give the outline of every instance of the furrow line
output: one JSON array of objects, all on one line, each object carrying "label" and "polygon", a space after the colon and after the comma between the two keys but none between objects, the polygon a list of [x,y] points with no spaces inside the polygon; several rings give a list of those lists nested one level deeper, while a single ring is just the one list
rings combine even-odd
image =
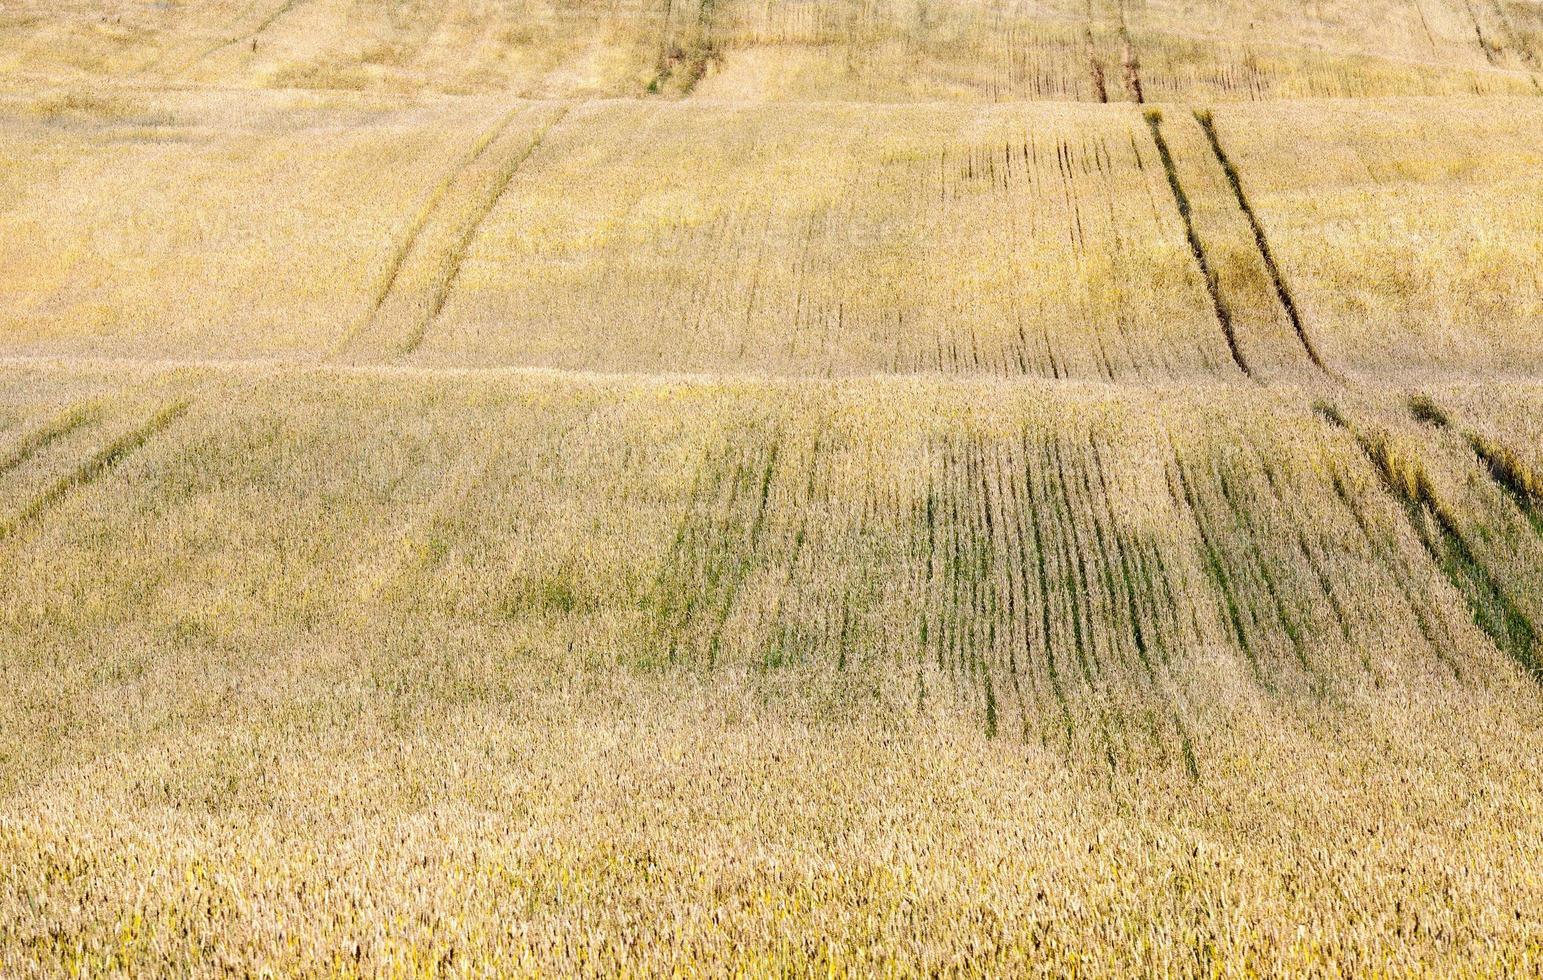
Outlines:
[{"label": "furrow line", "polygon": [[1051,609],[1051,597],[1056,594],[1048,565],[1046,533],[1042,525],[1032,477],[1033,466],[1032,451],[1028,433],[1025,429],[1022,434],[1022,471],[1024,478],[1023,503],[1030,513],[1035,557],[1042,633],[1046,666],[1049,680],[1063,716],[1068,753],[1070,749],[1075,727],[1070,711],[1068,695],[1057,664]]},{"label": "furrow line", "polygon": [[1090,443],[1093,465],[1090,469],[1097,478],[1098,486],[1096,491],[1089,485],[1090,496],[1095,495],[1104,503],[1103,509],[1119,560],[1119,568],[1124,590],[1131,634],[1139,658],[1149,683],[1156,679],[1150,656],[1148,639],[1143,625],[1135,573],[1130,560],[1129,550],[1119,528],[1114,510],[1111,489],[1106,477],[1104,464],[1097,440],[1093,439]]},{"label": "furrow line", "polygon": [[1310,662],[1300,624],[1289,608],[1283,591],[1270,570],[1268,561],[1260,544],[1250,517],[1251,512],[1259,510],[1258,506],[1250,507],[1251,501],[1240,501],[1234,488],[1224,472],[1218,472],[1218,480],[1222,498],[1231,516],[1234,535],[1246,542],[1246,553],[1257,573],[1275,613],[1275,618],[1286,635],[1299,666],[1313,680],[1315,690],[1321,691],[1321,678]]},{"label": "furrow line", "polygon": [[1249,637],[1230,576],[1203,518],[1201,507],[1185,471],[1184,465],[1174,452],[1174,469],[1169,473],[1170,493],[1180,502],[1186,505],[1199,536],[1207,573],[1221,596],[1225,615],[1235,641],[1247,660],[1256,679],[1268,690],[1273,690],[1273,683],[1263,670]]}]

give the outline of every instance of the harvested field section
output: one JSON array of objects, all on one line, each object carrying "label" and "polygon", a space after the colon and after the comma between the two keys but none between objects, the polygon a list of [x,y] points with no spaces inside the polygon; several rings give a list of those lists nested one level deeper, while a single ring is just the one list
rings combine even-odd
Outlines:
[{"label": "harvested field section", "polygon": [[[27,187],[6,219],[0,266],[7,273],[0,333],[12,352],[195,357],[345,352],[350,358],[392,357],[413,349],[421,360],[615,370],[723,370],[775,374],[931,372],[1059,377],[1170,378],[1224,371],[1227,358],[1163,194],[1161,170],[1136,118],[1118,110],[887,110],[871,120],[834,106],[811,110],[797,127],[775,110],[696,109],[628,103],[576,107],[459,102],[422,108],[367,107],[344,97],[315,108],[299,95],[260,100],[265,123],[221,139],[204,126],[233,112],[231,101],[168,96],[157,104],[170,121],[159,129],[101,118],[64,125],[35,121],[25,99],[16,110],[21,154],[30,163],[79,157],[53,180]],[[402,171],[378,188],[369,153],[403,153]],[[274,167],[306,167],[310,182],[291,186],[266,180]],[[119,188],[109,204],[85,205],[82,196],[105,180]],[[150,273],[175,273],[187,292],[148,288]],[[193,173],[187,181],[161,181],[168,165]]]},{"label": "harvested field section", "polygon": [[1386,375],[1404,370],[1432,378],[1431,371],[1531,373],[1541,364],[1534,326],[1543,315],[1543,215],[1529,177],[1543,165],[1543,111],[1535,100],[1502,102],[1466,100],[1448,103],[1436,115],[1411,103],[1369,103],[1322,114],[1308,107],[1218,107],[1214,117],[1218,133],[1247,185],[1248,195],[1320,354],[1327,363],[1353,373]]},{"label": "harvested field section", "polygon": [[0,0],[0,977],[103,976],[1543,976],[1543,207],[1543,0]]},{"label": "harvested field section", "polygon": [[566,368],[819,374],[933,372],[1047,377],[1168,378],[1229,371],[1227,350],[1215,328],[1164,189],[1162,171],[1138,115],[1115,109],[954,110],[893,108],[856,114],[840,107],[809,108],[794,125],[781,110],[616,105],[575,110],[493,210],[472,247],[439,322],[415,356],[423,363],[512,363]]},{"label": "harvested field section", "polygon": [[500,92],[526,97],[577,97],[639,94],[646,83],[660,32],[660,6],[652,3],[523,4],[519,6],[416,0],[388,5],[352,0],[302,0],[264,32],[255,48],[234,44],[190,69],[189,76],[205,81],[283,87],[445,92],[449,93]]},{"label": "harvested field section", "polygon": [[[1543,235],[1522,185],[1539,152],[1517,134],[1543,123],[1529,103],[1464,100],[1438,116],[1423,102],[1218,109],[1209,135],[1190,113],[1170,110],[1160,122],[1167,162],[1138,106],[805,108],[796,121],[774,108],[623,102],[572,104],[452,100],[412,103],[347,95],[158,94],[104,98],[10,97],[0,123],[16,136],[0,185],[14,205],[0,214],[0,341],[12,353],[168,358],[341,355],[353,361],[411,357],[420,364],[818,376],[930,373],[1133,381],[1235,376],[1243,364],[1261,381],[1389,371],[1525,369],[1535,361],[1527,326],[1543,312],[1535,244]],[[150,285],[174,275],[176,290]]]},{"label": "harvested field section", "polygon": [[703,99],[766,101],[829,99],[848,101],[1108,101],[1090,70],[1088,27],[1078,18],[1003,15],[984,6],[956,5],[921,13],[897,3],[870,4],[858,11],[843,3],[759,4],[725,3],[719,45],[725,51],[722,67],[697,86],[696,95]]},{"label": "harvested field section", "polygon": [[1261,43],[1217,42],[1145,29],[1133,32],[1135,47],[1141,52],[1140,79],[1147,102],[1258,102],[1317,99],[1361,99],[1400,96],[1523,96],[1535,93],[1530,77],[1520,72],[1428,64],[1350,53],[1328,53],[1276,40]]},{"label": "harvested field section", "polygon": [[[1418,705],[1413,722],[1370,709],[1326,737],[1305,726],[1239,728],[1252,741],[1223,740],[1229,759],[1198,789],[1181,774],[1086,780],[1037,747],[1008,746],[936,720],[886,727],[832,714],[816,699],[759,691],[749,682],[704,685],[689,677],[621,676],[584,686],[531,678],[524,653],[444,659],[441,689],[423,694],[391,661],[367,684],[350,664],[298,650],[270,680],[233,686],[219,704],[189,712],[177,727],[56,769],[0,804],[1,908],[29,910],[0,920],[5,946],[49,963],[114,961],[129,970],[178,957],[183,942],[220,943],[228,955],[282,972],[324,972],[336,961],[404,971],[454,955],[514,972],[529,962],[657,972],[684,958],[729,969],[745,960],[856,971],[878,960],[896,972],[943,972],[959,966],[952,943],[985,915],[1008,935],[972,960],[1008,970],[1045,959],[1075,963],[1092,943],[1109,950],[1109,972],[1184,971],[1196,953],[1147,925],[1154,904],[1221,960],[1279,973],[1321,959],[1378,958],[1445,972],[1515,966],[1503,953],[1438,937],[1470,926],[1498,944],[1524,946],[1538,930],[1530,870],[1539,859],[1534,728],[1512,728],[1506,740],[1465,741],[1475,725],[1526,719],[1455,691],[1447,704]],[[1353,941],[1327,926],[1309,951],[1273,938],[1332,897],[1340,921],[1373,938]],[[503,690],[468,685],[491,667],[506,667]],[[278,942],[272,919],[296,922],[295,943]],[[799,938],[816,930],[829,942],[805,953]],[[1398,777],[1409,766],[1430,769],[1414,786]],[[1453,840],[1440,829],[1460,819],[1469,831]],[[595,930],[568,939],[574,916]],[[660,906],[682,911],[668,926],[658,920]],[[634,945],[600,938],[630,928]],[[956,887],[959,874],[980,883],[967,894]],[[153,871],[165,887],[134,887]],[[67,947],[48,927],[70,930]]]}]

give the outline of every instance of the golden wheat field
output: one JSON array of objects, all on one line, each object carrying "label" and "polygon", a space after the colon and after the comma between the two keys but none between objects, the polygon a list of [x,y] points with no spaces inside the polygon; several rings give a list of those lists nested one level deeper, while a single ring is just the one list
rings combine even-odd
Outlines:
[{"label": "golden wheat field", "polygon": [[16,0],[0,12],[0,976],[1543,976],[1543,5],[1534,0],[303,0]]}]

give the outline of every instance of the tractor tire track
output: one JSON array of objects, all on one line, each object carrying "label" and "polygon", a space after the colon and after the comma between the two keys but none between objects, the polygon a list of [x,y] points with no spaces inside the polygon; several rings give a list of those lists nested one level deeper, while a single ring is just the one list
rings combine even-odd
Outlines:
[{"label": "tractor tire track", "polygon": [[10,451],[0,458],[0,475],[4,475],[19,467],[54,443],[68,436],[81,428],[94,422],[100,417],[100,402],[89,402],[71,408],[42,427],[23,437]]},{"label": "tractor tire track", "polygon": [[1543,684],[1543,648],[1537,628],[1473,548],[1447,504],[1441,500],[1420,461],[1395,460],[1385,438],[1375,437],[1356,429],[1342,413],[1332,405],[1321,405],[1318,412],[1328,423],[1350,434],[1379,478],[1386,492],[1400,504],[1403,512],[1429,556],[1467,603],[1475,624],[1486,633],[1500,651],[1517,663],[1533,680]]},{"label": "tractor tire track", "polygon": [[168,404],[156,412],[142,425],[115,440],[38,494],[17,513],[0,525],[0,542],[10,540],[73,492],[88,485],[109,472],[178,419],[189,408],[190,400],[182,399]]},{"label": "tractor tire track", "polygon": [[571,108],[565,105],[560,108],[555,117],[540,129],[522,153],[508,161],[498,174],[494,189],[479,202],[474,217],[454,244],[448,256],[447,274],[438,283],[430,304],[428,315],[409,336],[400,353],[404,355],[411,354],[421,345],[434,321],[438,318],[461,275],[465,256],[486,220],[511,185],[523,166],[538,150],[551,130],[566,118]]},{"label": "tractor tire track", "polygon": [[1476,11],[1473,6],[1471,0],[1464,0],[1464,6],[1473,25],[1476,38],[1480,48],[1491,66],[1500,66],[1497,51],[1491,40],[1487,39],[1484,33]]},{"label": "tractor tire track", "polygon": [[1438,429],[1455,433],[1465,442],[1481,464],[1490,480],[1510,499],[1536,532],[1543,536],[1543,480],[1509,447],[1493,441],[1470,429],[1459,429],[1452,421],[1448,413],[1427,396],[1415,396],[1410,399],[1410,411],[1416,420]]},{"label": "tractor tire track", "polygon": [[1358,529],[1373,558],[1388,570],[1398,588],[1399,594],[1414,617],[1416,627],[1430,649],[1453,673],[1456,678],[1461,678],[1461,668],[1445,651],[1445,647],[1457,645],[1449,629],[1443,628],[1446,643],[1438,642],[1436,626],[1416,597],[1417,584],[1410,580],[1409,569],[1397,560],[1397,554],[1373,532],[1371,520],[1352,492],[1345,477],[1337,469],[1330,474],[1332,487],[1338,499]]},{"label": "tractor tire track", "polygon": [[1095,15],[1093,0],[1087,0],[1084,33],[1085,49],[1094,93],[1101,104],[1109,101],[1104,65],[1099,57],[1093,30]]},{"label": "tractor tire track", "polygon": [[1183,225],[1188,246],[1204,281],[1215,315],[1235,364],[1248,378],[1255,378],[1254,374],[1242,351],[1236,334],[1232,312],[1222,294],[1219,278],[1208,258],[1195,226],[1191,204],[1179,178],[1173,154],[1162,132],[1162,112],[1153,108],[1144,114],[1164,169],[1171,193]]},{"label": "tractor tire track", "polygon": [[1433,54],[1437,53],[1437,46],[1436,41],[1423,7],[1420,0],[1411,0],[1412,5],[1416,11]]},{"label": "tractor tire track", "polygon": [[181,76],[191,70],[206,59],[228,48],[244,44],[252,44],[254,52],[257,39],[271,28],[275,23],[301,5],[312,0],[286,0],[280,6],[266,16],[252,30],[228,39],[206,49],[173,71],[171,76]]},{"label": "tractor tire track", "polygon": [[416,248],[421,235],[460,175],[478,162],[491,146],[506,130],[518,113],[517,109],[508,112],[476,141],[461,163],[438,184],[417,211],[405,234],[391,254],[384,277],[373,292],[365,311],[344,333],[333,349],[336,354],[348,349],[358,337],[375,319],[394,288],[408,258]]},{"label": "tractor tire track", "polygon": [[1122,49],[1121,58],[1124,84],[1136,104],[1145,104],[1145,95],[1140,72],[1140,62],[1135,43],[1129,29],[1125,0],[1118,0],[1118,34]]},{"label": "tractor tire track", "polygon": [[1122,41],[1122,56],[1125,84],[1133,99],[1138,105],[1146,102],[1140,71],[1140,64],[1134,43],[1126,27],[1122,24],[1120,30]]},{"label": "tractor tire track", "polygon": [[1246,194],[1237,168],[1222,146],[1210,111],[1196,111],[1194,115],[1205,135],[1212,151],[1225,176],[1240,210],[1246,219],[1276,295],[1300,343],[1313,365],[1338,381],[1338,375],[1327,366],[1309,335],[1295,299],[1275,258],[1264,229]]}]

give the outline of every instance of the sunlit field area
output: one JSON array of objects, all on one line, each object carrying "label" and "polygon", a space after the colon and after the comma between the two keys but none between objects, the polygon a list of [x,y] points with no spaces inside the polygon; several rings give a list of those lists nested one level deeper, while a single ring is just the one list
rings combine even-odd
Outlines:
[{"label": "sunlit field area", "polygon": [[0,14],[0,975],[61,975],[1539,975],[1543,958],[1543,7],[1531,0],[890,2],[500,2],[23,0]]}]

